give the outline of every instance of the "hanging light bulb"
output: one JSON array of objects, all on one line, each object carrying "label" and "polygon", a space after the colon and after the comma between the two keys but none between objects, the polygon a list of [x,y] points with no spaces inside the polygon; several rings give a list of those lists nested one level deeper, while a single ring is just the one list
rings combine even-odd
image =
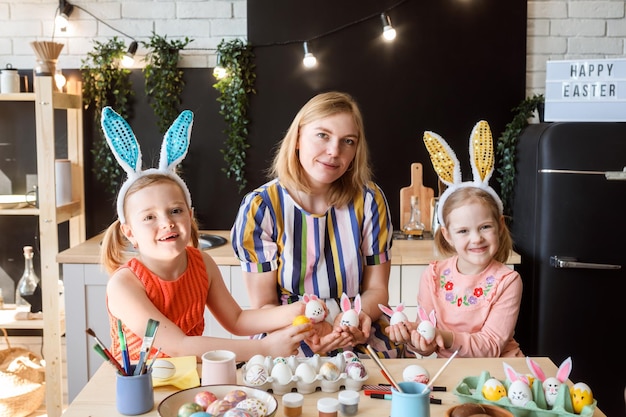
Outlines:
[{"label": "hanging light bulb", "polygon": [[383,38],[388,42],[393,41],[396,37],[396,31],[391,24],[391,20],[387,14],[383,12],[381,15],[381,18],[383,26]]},{"label": "hanging light bulb", "polygon": [[218,51],[217,56],[217,60],[216,65],[213,72],[214,77],[219,80],[224,78],[225,76],[226,78],[227,73],[226,69],[221,65],[221,55]]},{"label": "hanging light bulb", "polygon": [[72,14],[74,6],[65,0],[59,0],[59,6],[58,10],[59,12],[55,18],[55,22],[56,26],[58,26],[61,31],[65,31],[67,29],[69,17]]},{"label": "hanging light bulb", "polygon": [[317,60],[313,53],[309,52],[308,46],[308,42],[305,41],[303,44],[304,49],[304,53],[303,64],[306,68],[312,68],[316,66],[317,64]]},{"label": "hanging light bulb", "polygon": [[54,78],[58,91],[63,91],[63,88],[66,84],[66,78],[63,74],[61,70],[62,69],[57,68],[55,71]]},{"label": "hanging light bulb", "polygon": [[125,54],[122,58],[122,65],[127,68],[132,67],[134,64],[134,57],[138,47],[138,45],[137,41],[132,41],[126,53]]}]

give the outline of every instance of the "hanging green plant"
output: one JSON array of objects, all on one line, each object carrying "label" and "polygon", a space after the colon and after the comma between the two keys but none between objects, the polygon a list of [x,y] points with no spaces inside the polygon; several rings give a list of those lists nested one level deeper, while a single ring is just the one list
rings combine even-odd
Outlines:
[{"label": "hanging green plant", "polygon": [[80,69],[83,81],[83,101],[87,109],[93,109],[94,127],[97,131],[91,151],[94,161],[92,170],[97,180],[105,185],[105,190],[113,195],[117,192],[122,179],[122,170],[110,151],[100,125],[101,112],[104,107],[110,106],[123,117],[127,118],[130,110],[131,100],[134,94],[130,80],[130,70],[122,67],[120,63],[125,53],[125,43],[118,38],[114,37],[106,42],[94,41],[94,48],[81,63]]},{"label": "hanging green plant", "polygon": [[500,196],[503,202],[504,210],[504,215],[511,216],[511,203],[515,182],[515,177],[516,173],[515,166],[516,147],[519,136],[521,132],[528,124],[528,120],[538,108],[544,104],[544,95],[535,95],[532,97],[528,97],[512,110],[515,114],[513,120],[507,124],[504,131],[498,139],[496,146],[496,155],[498,162],[496,172],[496,179],[500,186]]},{"label": "hanging green plant", "polygon": [[179,114],[179,107],[181,103],[181,95],[184,89],[183,70],[178,68],[178,64],[180,56],[179,52],[185,48],[192,40],[186,37],[182,40],[167,40],[167,36],[161,37],[153,32],[149,42],[142,42],[143,46],[149,50],[145,58],[146,64],[143,70],[145,79],[145,89],[151,106],[157,118],[157,124],[160,132],[164,134]]},{"label": "hanging green plant", "polygon": [[254,55],[250,44],[237,39],[227,41],[222,40],[217,48],[218,64],[225,69],[225,75],[212,86],[221,93],[217,100],[221,104],[219,113],[223,116],[227,126],[224,132],[227,136],[222,153],[227,166],[221,170],[226,173],[227,178],[233,177],[239,185],[237,189],[241,192],[248,183],[245,177],[246,149],[250,146],[247,141],[249,119],[247,115],[249,104],[249,94],[255,93],[254,84],[256,77],[253,61]]}]

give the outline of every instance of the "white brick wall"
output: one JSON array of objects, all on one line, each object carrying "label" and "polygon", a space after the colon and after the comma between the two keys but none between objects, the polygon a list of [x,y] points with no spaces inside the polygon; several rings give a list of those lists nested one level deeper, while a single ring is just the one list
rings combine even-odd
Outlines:
[{"label": "white brick wall", "polygon": [[[626,56],[626,0],[532,0],[528,2],[526,95],[544,92],[546,61],[564,59],[622,58]],[[125,1],[103,0],[75,0],[70,3],[83,7],[115,28],[140,41],[147,41],[153,32],[171,39],[180,39],[186,36],[194,40],[181,54],[181,67],[213,67],[215,63],[215,49],[222,39],[246,38],[247,24],[247,0],[184,0],[145,0]],[[34,40],[49,40],[52,36],[54,15],[58,5],[58,0],[1,0],[0,5],[0,69],[10,62],[17,69],[32,68],[34,59],[29,43]],[[59,60],[59,67],[79,68],[86,53],[93,49],[92,39],[104,41],[115,35],[129,43],[129,39],[100,23],[87,13],[76,7],[70,19],[71,25],[66,34],[56,34],[56,39],[66,45]],[[141,58],[145,53],[140,44],[137,56]],[[137,59],[137,67],[143,63]]]}]

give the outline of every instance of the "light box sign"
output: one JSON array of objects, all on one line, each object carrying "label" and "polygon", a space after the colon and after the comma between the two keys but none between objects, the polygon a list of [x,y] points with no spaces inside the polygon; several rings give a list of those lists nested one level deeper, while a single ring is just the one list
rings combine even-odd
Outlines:
[{"label": "light box sign", "polygon": [[579,60],[547,61],[545,97],[545,121],[626,121],[626,59],[599,59],[595,60]]}]

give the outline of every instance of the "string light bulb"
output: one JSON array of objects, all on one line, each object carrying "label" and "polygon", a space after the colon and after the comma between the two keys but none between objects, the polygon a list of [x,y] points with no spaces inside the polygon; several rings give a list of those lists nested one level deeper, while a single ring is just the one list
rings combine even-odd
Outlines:
[{"label": "string light bulb", "polygon": [[56,86],[59,91],[63,91],[63,87],[65,86],[67,81],[61,70],[62,69],[57,68],[55,71],[54,78]]},{"label": "string light bulb", "polygon": [[128,50],[122,58],[122,65],[127,68],[133,67],[134,63],[134,59],[138,46],[138,42],[133,40],[129,46]]},{"label": "string light bulb", "polygon": [[74,8],[75,7],[65,0],[59,0],[59,4],[58,13],[55,19],[55,23],[61,31],[65,31],[67,29],[68,23],[69,18],[73,11]]},{"label": "string light bulb", "polygon": [[317,64],[317,60],[315,56],[309,51],[308,46],[308,42],[305,41],[303,44],[304,52],[303,65],[307,68],[312,68],[316,66]]},{"label": "string light bulb", "polygon": [[396,37],[396,31],[393,27],[391,23],[391,21],[389,17],[385,12],[381,13],[381,18],[383,26],[383,33],[382,35],[384,39],[388,42],[393,41]]},{"label": "string light bulb", "polygon": [[216,65],[214,69],[213,74],[216,79],[220,80],[226,77],[227,73],[226,69],[221,65],[221,55],[218,51],[217,56],[217,60]]}]

